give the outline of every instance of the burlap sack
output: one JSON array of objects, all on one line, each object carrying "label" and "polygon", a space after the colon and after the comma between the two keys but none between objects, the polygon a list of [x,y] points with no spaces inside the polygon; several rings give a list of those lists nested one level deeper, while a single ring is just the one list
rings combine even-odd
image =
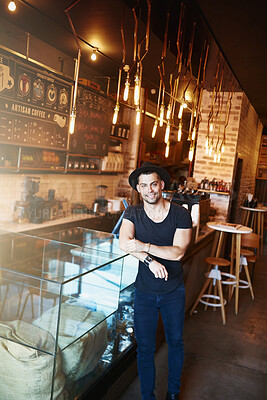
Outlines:
[{"label": "burlap sack", "polygon": [[[71,305],[67,303],[62,303],[60,313],[60,323],[58,341],[58,345],[61,350],[62,368],[67,380],[72,381],[76,380],[84,376],[93,370],[98,363],[107,346],[107,325],[106,320],[102,321],[105,317],[103,312],[96,311],[94,312],[84,307]],[[58,312],[58,306],[56,306],[46,312],[32,323],[48,331],[55,337],[57,324]]]},{"label": "burlap sack", "polygon": [[[37,327],[22,321],[4,322],[0,321],[0,396],[1,400],[50,400],[51,396],[54,360],[54,356],[27,346],[32,346],[53,354],[55,349],[55,341],[53,337]],[[58,400],[67,400],[67,394],[64,390],[65,378],[61,370],[61,360],[60,355],[57,355],[54,382],[54,394],[53,399]],[[18,343],[24,343],[24,346]]]}]

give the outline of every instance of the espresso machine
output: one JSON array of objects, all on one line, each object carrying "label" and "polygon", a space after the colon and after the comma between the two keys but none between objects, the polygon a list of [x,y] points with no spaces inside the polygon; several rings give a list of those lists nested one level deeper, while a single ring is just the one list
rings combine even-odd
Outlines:
[{"label": "espresso machine", "polygon": [[14,220],[19,223],[28,221],[32,223],[41,223],[44,221],[49,220],[55,217],[57,213],[55,211],[56,207],[58,210],[58,202],[54,198],[54,191],[49,189],[48,196],[48,200],[45,199],[36,195],[38,193],[40,184],[40,178],[27,176],[24,180],[22,184],[21,201],[16,201],[15,205],[14,214]]}]

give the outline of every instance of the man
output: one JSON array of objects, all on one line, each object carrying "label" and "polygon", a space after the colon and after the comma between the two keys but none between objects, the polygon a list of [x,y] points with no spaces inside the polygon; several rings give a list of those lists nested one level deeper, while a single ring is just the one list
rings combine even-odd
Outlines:
[{"label": "man", "polygon": [[169,185],[170,177],[166,170],[150,163],[144,163],[141,167],[132,172],[129,177],[129,182],[133,189],[137,190],[143,200],[141,204],[128,207],[125,212],[120,231],[119,240],[121,249],[139,259],[139,268],[135,283],[134,325],[137,344],[137,363],[142,395],[142,400],[154,400],[155,376],[154,356],[158,316],[160,310],[164,326],[166,339],[168,344],[168,365],[169,371],[167,400],[177,400],[179,396],[184,354],[183,343],[183,333],[185,298],[185,293],[181,260],[190,242],[192,226],[191,217],[187,210],[180,206],[169,202],[162,197],[162,190]]}]

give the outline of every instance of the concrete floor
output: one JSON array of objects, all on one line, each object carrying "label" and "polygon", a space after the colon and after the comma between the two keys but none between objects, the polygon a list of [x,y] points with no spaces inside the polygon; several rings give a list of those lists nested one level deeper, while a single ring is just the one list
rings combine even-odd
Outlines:
[{"label": "concrete floor", "polygon": [[[265,243],[263,256],[256,264],[253,283],[255,301],[252,300],[248,289],[240,290],[239,307],[239,314],[235,315],[233,298],[230,304],[226,306],[226,325],[222,326],[220,309],[215,312],[210,306],[205,313],[203,304],[199,304],[193,317],[186,316],[184,333],[185,353],[185,358],[180,399],[185,400],[267,400],[267,256],[267,243]],[[157,374],[155,392],[157,400],[165,400],[167,388],[167,346],[165,342],[157,352],[155,357]],[[140,400],[140,384],[137,376],[118,400]]]}]

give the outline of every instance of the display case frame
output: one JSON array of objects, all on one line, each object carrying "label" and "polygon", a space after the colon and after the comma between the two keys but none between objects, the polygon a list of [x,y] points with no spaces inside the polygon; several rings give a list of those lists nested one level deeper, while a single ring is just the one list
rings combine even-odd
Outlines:
[{"label": "display case frame", "polygon": [[[45,340],[38,342],[40,347],[31,345],[25,340],[15,341],[18,347],[46,354],[53,358],[53,373],[50,372],[52,382],[50,394],[42,395],[41,399],[82,398],[87,391],[108,372],[117,361],[135,344],[133,332],[133,283],[137,269],[137,264],[133,258],[119,249],[118,240],[114,235],[88,229],[78,228],[80,239],[75,244],[73,239],[63,241],[59,233],[45,234],[46,237],[0,232],[1,254],[0,260],[1,282],[1,300],[0,319],[8,325],[15,321],[14,314],[18,314],[17,322],[13,329],[17,329],[17,325],[24,326],[24,330],[28,331],[30,325],[36,331],[42,329],[54,346],[53,351],[45,348]],[[106,331],[106,347],[98,345],[99,354],[93,357],[95,364],[84,373],[77,366],[76,376],[71,363],[67,375],[65,365],[65,385],[59,385],[59,357],[71,360],[72,348],[78,347],[79,341],[98,329],[95,338],[104,337],[103,331]],[[62,336],[62,331],[74,329],[73,319],[85,318],[87,308],[94,316],[93,321],[79,324],[88,328],[80,328],[80,335],[72,340]],[[86,285],[91,287],[98,284],[98,295],[96,299],[84,294],[92,291],[85,290]],[[64,325],[62,321],[70,311],[71,316]],[[2,332],[0,342],[8,340]],[[13,312],[9,311],[11,301]],[[72,257],[71,265],[68,257]],[[18,302],[14,303],[14,295]],[[8,400],[12,399],[8,393]],[[10,342],[15,342],[11,337]],[[108,310],[110,303],[112,307]],[[105,304],[105,299],[109,299]]]}]

